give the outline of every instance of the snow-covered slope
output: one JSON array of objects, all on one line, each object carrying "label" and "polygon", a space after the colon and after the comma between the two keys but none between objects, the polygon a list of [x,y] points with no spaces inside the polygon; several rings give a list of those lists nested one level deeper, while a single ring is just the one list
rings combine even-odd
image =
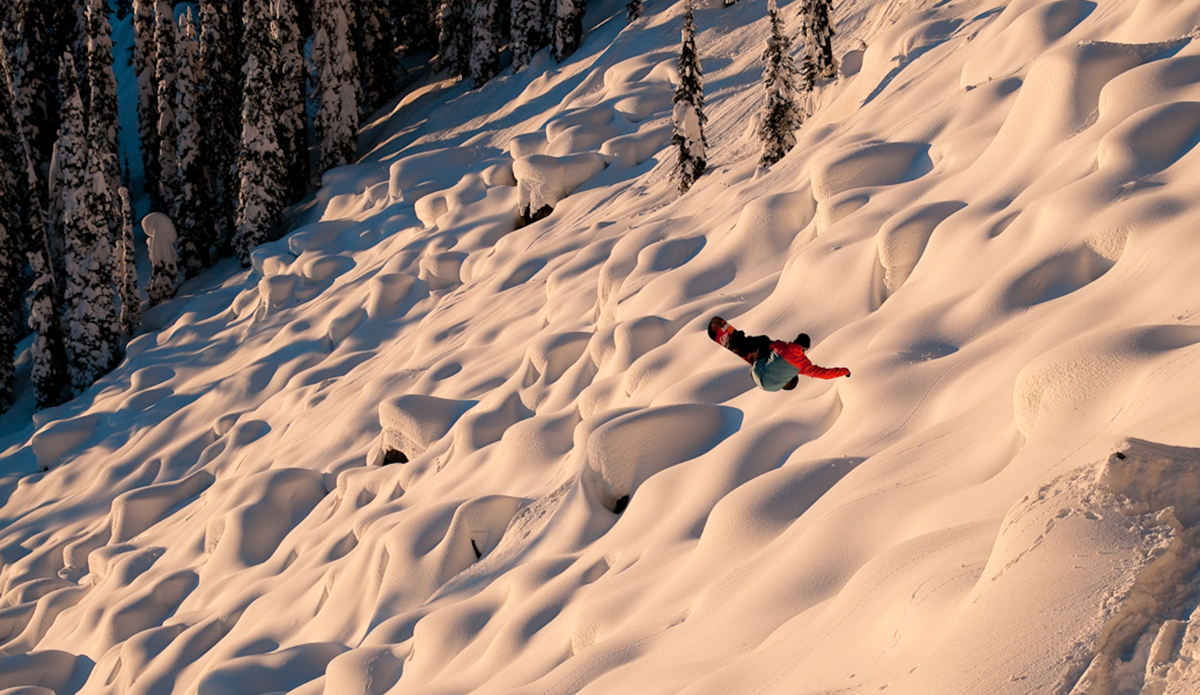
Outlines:
[{"label": "snow-covered slope", "polygon": [[[189,283],[180,298],[152,311],[122,366],[73,403],[35,416],[15,412],[0,420],[0,687],[32,693],[479,693],[1189,693],[1200,687],[1200,581],[1200,346],[1200,151],[1200,0],[910,2],[850,0],[838,6],[837,48],[847,74],[822,89],[796,148],[770,171],[758,171],[755,131],[767,13],[761,0],[697,11],[698,42],[705,74],[711,170],[682,198],[670,180],[669,115],[682,5],[648,3],[644,18],[626,27],[621,2],[594,5],[584,47],[561,67],[541,54],[530,68],[470,92],[466,85],[427,84],[366,125],[362,163],[331,172],[316,197],[295,211],[296,231],[256,252],[253,273],[226,266]],[[753,333],[812,334],[814,362],[853,369],[850,380],[804,382],[793,392],[757,391],[745,366],[704,334],[713,313]],[[551,217],[514,230],[518,201],[558,201]]]}]

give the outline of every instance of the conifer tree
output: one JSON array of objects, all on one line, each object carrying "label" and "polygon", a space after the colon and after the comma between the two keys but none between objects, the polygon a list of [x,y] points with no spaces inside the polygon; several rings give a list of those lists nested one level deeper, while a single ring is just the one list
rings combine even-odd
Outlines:
[{"label": "conifer tree", "polygon": [[142,226],[147,237],[148,251],[152,268],[147,284],[147,293],[150,306],[155,306],[175,296],[181,278],[178,267],[177,231],[169,217],[160,213],[152,213],[142,220]]},{"label": "conifer tree", "polygon": [[252,249],[267,240],[269,234],[278,226],[284,204],[280,184],[283,174],[282,153],[278,145],[274,118],[272,85],[268,71],[260,65],[256,56],[249,54],[245,67],[246,79],[242,115],[242,130],[239,159],[239,201],[234,246],[243,266],[250,266]]},{"label": "conifer tree", "polygon": [[159,183],[159,196],[163,211],[172,211],[177,194],[178,170],[177,156],[179,135],[176,122],[175,107],[177,99],[176,25],[170,3],[165,0],[160,0],[155,7],[155,32],[157,59],[155,78],[157,89],[158,141],[159,145],[158,162],[158,171],[153,172]]},{"label": "conifer tree", "polygon": [[468,8],[465,0],[442,0],[437,14],[439,63],[441,68],[457,76],[468,76],[470,67],[470,47],[471,37]]},{"label": "conifer tree", "polygon": [[65,88],[62,119],[57,147],[64,204],[62,221],[65,243],[65,260],[64,317],[71,384],[78,390],[86,389],[117,360],[115,328],[115,299],[111,281],[112,255],[107,220],[102,217],[102,202],[110,195],[96,157],[90,156],[86,139],[82,100],[77,84],[72,54],[63,54],[60,70],[60,84]]},{"label": "conifer tree", "polygon": [[[19,261],[31,245],[31,236],[27,220],[32,209],[37,208],[40,212],[40,203],[37,196],[31,196],[29,191],[36,190],[36,178],[33,182],[26,181],[26,151],[27,143],[24,130],[19,126],[16,115],[10,56],[6,51],[0,50],[0,195],[7,193],[0,202],[0,221],[7,220],[9,233],[14,244],[13,255],[17,262],[13,270],[21,276],[14,276],[14,280],[22,290],[28,284]],[[15,304],[13,315],[18,317],[23,308]]]},{"label": "conifer tree", "polygon": [[832,0],[803,0],[800,11],[802,22],[802,31],[805,44],[804,69],[805,73],[805,82],[815,85],[816,79],[827,79],[836,76],[837,65],[832,48],[832,38],[835,33],[832,26]]},{"label": "conifer tree", "polygon": [[762,146],[760,166],[768,167],[780,160],[796,143],[795,131],[804,119],[797,102],[797,81],[798,71],[791,55],[791,41],[787,34],[777,8],[775,0],[769,0],[768,5],[771,33],[763,54],[764,66],[763,81],[766,93],[758,133]]},{"label": "conifer tree", "polygon": [[[6,412],[13,402],[13,395],[15,384],[15,358],[17,338],[12,312],[21,297],[18,280],[19,266],[16,256],[15,226],[7,222],[8,216],[0,213],[0,308],[4,313],[0,321],[0,413]],[[0,189],[0,207],[11,208],[11,203],[5,198],[12,193],[6,190]]]},{"label": "conifer tree", "polygon": [[582,41],[583,31],[582,21],[584,16],[585,0],[557,0],[555,5],[553,39],[551,45],[551,55],[558,62],[562,62],[577,50]]},{"label": "conifer tree", "polygon": [[298,200],[306,192],[310,173],[309,168],[306,123],[306,67],[303,54],[304,40],[300,33],[294,0],[275,0],[275,11],[272,23],[273,43],[278,49],[278,59],[276,75],[279,117],[279,141],[288,174],[286,200]]},{"label": "conifer tree", "polygon": [[86,62],[90,99],[87,122],[89,180],[85,203],[95,238],[91,242],[89,263],[93,264],[97,288],[90,301],[92,309],[103,328],[100,338],[111,357],[104,371],[114,366],[121,353],[118,320],[115,307],[113,249],[116,235],[119,231],[119,204],[117,193],[120,187],[119,145],[117,109],[117,85],[114,73],[109,18],[110,10],[107,0],[87,0],[85,13],[86,31]]},{"label": "conifer tree", "polygon": [[70,398],[70,385],[67,349],[62,320],[56,301],[57,291],[49,260],[49,248],[46,240],[44,220],[39,220],[40,236],[39,242],[26,255],[34,277],[30,292],[30,305],[29,326],[36,333],[31,347],[32,359],[32,379],[34,383],[36,404],[39,409],[59,405]]},{"label": "conifer tree", "polygon": [[24,132],[17,123],[13,85],[9,67],[11,63],[7,52],[0,52],[0,197],[0,221],[6,221],[17,245],[17,258],[28,238],[25,222],[27,216],[28,194],[18,194],[27,188],[25,177],[25,149],[26,143]]},{"label": "conifer tree", "polygon": [[679,83],[674,93],[673,126],[672,146],[677,150],[678,158],[673,173],[681,193],[685,193],[707,167],[706,150],[707,145],[703,129],[706,119],[703,109],[703,79],[695,42],[695,27],[692,0],[686,0],[681,45],[678,63]]},{"label": "conifer tree", "polygon": [[200,83],[199,118],[206,145],[202,150],[203,166],[209,179],[213,196],[212,226],[207,235],[211,245],[225,255],[229,252],[237,206],[237,155],[240,139],[241,84],[240,61],[232,43],[229,12],[224,0],[200,0],[199,64]]},{"label": "conifer tree", "polygon": [[264,69],[275,66],[279,49],[274,45],[274,39],[277,34],[271,27],[274,14],[271,1],[258,1],[246,2],[243,6],[242,25],[243,23],[242,61],[243,81],[246,77],[246,60],[253,54]]},{"label": "conifer tree", "polygon": [[20,8],[18,0],[5,0],[0,3],[0,48],[4,53],[10,65],[16,64],[17,41],[20,22]]},{"label": "conifer tree", "polygon": [[116,230],[116,204],[115,193],[120,186],[119,133],[117,102],[117,83],[114,75],[111,30],[108,17],[109,9],[107,0],[88,0],[86,15],[87,82],[91,97],[87,116],[89,149],[106,181],[107,190],[111,192],[113,197],[97,214],[102,214],[106,220],[115,220],[110,223],[112,230]]},{"label": "conifer tree", "polygon": [[158,123],[158,89],[155,76],[158,62],[154,19],[157,0],[132,0],[132,22],[134,30],[133,66],[138,82],[138,125],[140,149],[142,158],[144,188],[152,208],[163,209],[157,180],[161,168],[158,163],[159,152]]},{"label": "conifer tree", "polygon": [[358,74],[356,56],[349,44],[350,32],[344,0],[318,0],[314,8],[314,29],[312,56],[317,111],[313,120],[319,154],[318,171],[322,174],[330,168],[346,164],[354,158],[357,146],[358,112],[356,97],[358,90]]},{"label": "conifer tree", "polygon": [[120,329],[122,338],[127,341],[133,337],[141,323],[141,303],[136,264],[136,252],[133,233],[133,213],[128,189],[123,187],[119,190],[121,231],[118,241],[116,258],[118,265],[118,292],[121,305],[120,318]]},{"label": "conifer tree", "polygon": [[403,46],[406,53],[412,54],[424,51],[437,51],[438,30],[437,11],[440,5],[429,0],[389,0],[390,12],[395,25],[397,47]]},{"label": "conifer tree", "polygon": [[[75,354],[87,352],[79,343],[81,332],[75,326],[77,307],[88,286],[88,281],[79,269],[84,265],[85,246],[81,240],[86,231],[87,223],[83,199],[86,185],[88,160],[85,122],[81,97],[76,86],[65,91],[58,139],[55,146],[55,169],[53,177],[56,185],[51,192],[53,199],[62,201],[61,208],[54,211],[59,219],[51,221],[58,225],[62,243],[61,255],[64,261],[61,273],[55,268],[55,275],[63,279],[63,295],[62,318],[66,335],[72,385],[76,384]],[[60,79],[64,85],[75,85],[74,59],[66,53],[60,62]]]},{"label": "conifer tree", "polygon": [[180,18],[176,49],[176,100],[174,109],[177,137],[175,196],[169,213],[178,231],[179,262],[186,277],[193,277],[210,263],[211,212],[212,204],[208,178],[203,168],[201,153],[204,144],[200,124],[197,119],[197,82],[195,74],[198,57],[198,40],[191,8]]},{"label": "conifer tree", "polygon": [[67,358],[55,284],[50,264],[45,219],[40,202],[26,193],[38,186],[32,157],[23,131],[18,127],[14,93],[10,88],[12,71],[6,55],[0,55],[0,160],[6,164],[0,171],[0,198],[6,198],[10,205],[0,205],[1,211],[25,238],[25,253],[31,272],[29,326],[35,333],[31,349],[33,378],[37,407],[43,408],[61,404],[68,396]]},{"label": "conifer tree", "polygon": [[44,171],[49,167],[59,121],[59,111],[55,103],[56,77],[55,48],[52,33],[55,20],[52,3],[35,0],[23,0],[19,12],[17,61],[14,67],[15,104],[19,123],[23,128],[39,179],[45,184]]},{"label": "conifer tree", "polygon": [[480,87],[499,72],[499,33],[496,19],[497,7],[496,0],[474,0],[471,23],[472,31],[470,62],[470,76],[475,87]]},{"label": "conifer tree", "polygon": [[116,264],[114,254],[116,235],[119,231],[119,201],[116,189],[110,189],[105,160],[89,145],[88,152],[88,179],[83,198],[85,226],[75,228],[85,230],[84,262],[81,268],[90,285],[84,296],[84,302],[90,320],[94,321],[96,346],[90,355],[91,367],[97,370],[92,380],[115,367],[123,355],[123,345],[120,339],[119,317],[116,305],[115,277]]},{"label": "conifer tree", "polygon": [[509,44],[513,62],[513,71],[519,71],[527,67],[535,54],[545,45],[546,3],[542,0],[512,0],[511,15],[511,39]]},{"label": "conifer tree", "polygon": [[359,59],[363,97],[360,112],[365,115],[377,109],[392,95],[397,80],[396,37],[393,19],[386,0],[360,0],[356,3],[361,40],[357,52]]},{"label": "conifer tree", "polygon": [[641,17],[643,9],[642,0],[629,0],[627,4],[627,22],[631,24]]}]

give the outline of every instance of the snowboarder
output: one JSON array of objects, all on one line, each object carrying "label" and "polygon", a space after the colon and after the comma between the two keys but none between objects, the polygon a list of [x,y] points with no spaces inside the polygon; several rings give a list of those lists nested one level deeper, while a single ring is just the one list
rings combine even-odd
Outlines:
[{"label": "snowboarder", "polygon": [[800,333],[793,342],[774,340],[765,335],[749,336],[734,327],[720,317],[712,317],[708,329],[708,334],[714,341],[738,355],[752,365],[752,376],[757,385],[768,391],[790,390],[796,387],[800,375],[823,379],[831,379],[851,376],[848,368],[825,368],[814,365],[806,356],[805,351],[811,343],[808,334]]}]

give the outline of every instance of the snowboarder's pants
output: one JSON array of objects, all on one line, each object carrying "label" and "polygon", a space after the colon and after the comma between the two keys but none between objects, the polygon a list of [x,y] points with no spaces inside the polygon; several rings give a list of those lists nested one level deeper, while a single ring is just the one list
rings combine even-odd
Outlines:
[{"label": "snowboarder's pants", "polygon": [[752,376],[757,385],[767,391],[775,391],[782,390],[784,386],[799,374],[799,369],[772,349],[766,357],[761,358],[752,365]]}]

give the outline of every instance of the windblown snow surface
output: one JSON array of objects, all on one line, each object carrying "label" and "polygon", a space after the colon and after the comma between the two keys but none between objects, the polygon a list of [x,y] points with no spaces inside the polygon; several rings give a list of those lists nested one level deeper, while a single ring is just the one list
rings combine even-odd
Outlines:
[{"label": "windblown snow surface", "polygon": [[[73,403],[32,416],[28,397],[0,422],[0,691],[6,695],[89,694],[814,693],[1198,693],[1200,678],[1200,206],[1200,0],[844,1],[837,10],[842,76],[821,88],[794,150],[769,171],[757,169],[761,58],[768,27],[763,0],[700,8],[695,21],[705,78],[710,170],[681,198],[670,178],[669,120],[683,5],[652,1],[631,27],[618,0],[589,7],[589,33],[579,53],[560,66],[546,58],[473,91],[465,84],[425,83],[365,124],[361,163],[330,172],[316,196],[292,211],[292,232],[257,251],[250,273],[227,264],[185,285],[180,297],[152,311],[121,366]],[[803,382],[794,392],[757,391],[744,364],[704,334],[714,313],[753,333],[813,335],[815,363],[852,368],[851,379]],[[553,204],[550,217],[515,230],[519,202]]]}]

